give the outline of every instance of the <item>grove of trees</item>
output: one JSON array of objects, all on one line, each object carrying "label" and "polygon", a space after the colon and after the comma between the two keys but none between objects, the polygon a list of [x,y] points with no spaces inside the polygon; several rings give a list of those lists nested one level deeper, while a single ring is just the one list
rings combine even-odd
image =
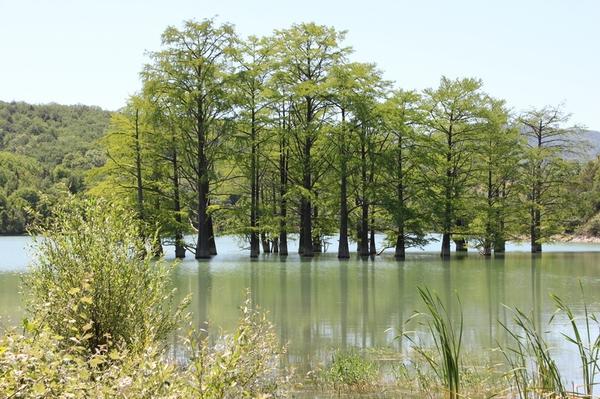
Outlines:
[{"label": "grove of trees", "polygon": [[[577,158],[579,128],[571,125],[560,107],[549,107],[516,114],[504,101],[485,93],[481,79],[442,77],[438,86],[418,92],[400,89],[385,79],[375,64],[352,61],[352,49],[345,44],[345,32],[312,23],[297,24],[266,37],[240,37],[232,25],[211,19],[185,22],[182,27],[168,27],[162,35],[162,47],[152,53],[140,74],[143,86],[111,120],[101,143],[105,151],[100,162],[87,172],[86,187],[92,195],[106,196],[135,210],[145,227],[143,233],[154,240],[157,255],[163,243],[175,244],[177,257],[184,257],[189,250],[198,259],[216,255],[215,234],[233,234],[247,241],[252,258],[263,252],[288,255],[288,240],[299,239],[299,254],[307,258],[325,250],[330,240],[338,240],[338,258],[349,258],[353,241],[360,256],[377,255],[375,233],[385,233],[385,246],[395,248],[395,258],[402,260],[408,247],[424,245],[439,233],[442,257],[450,257],[452,242],[458,252],[476,247],[482,254],[503,253],[507,240],[530,239],[532,252],[541,252],[543,244],[555,234],[573,230],[582,213],[580,201],[575,201],[581,165]],[[36,179],[38,164],[31,163],[22,178]],[[0,187],[17,178],[2,170]],[[0,162],[23,163],[18,155],[0,157]],[[195,243],[185,241],[184,236],[195,233]],[[7,197],[0,191],[0,204]]]},{"label": "grove of trees", "polygon": [[[264,37],[240,38],[231,25],[208,20],[185,22],[182,28],[169,27],[163,34],[161,50],[152,53],[141,74],[144,87],[112,121],[105,140],[109,161],[97,174],[99,181],[94,190],[128,200],[148,226],[159,227],[162,240],[175,242],[179,258],[185,256],[186,246],[200,259],[216,254],[215,233],[246,236],[252,258],[261,252],[287,254],[289,234],[298,234],[300,255],[308,257],[325,249],[326,237],[338,235],[338,258],[349,258],[349,239],[356,241],[360,256],[376,255],[375,232],[384,232],[398,259],[404,259],[406,247],[424,244],[433,232],[441,232],[441,255],[448,258],[453,240],[457,251],[466,250],[469,243],[486,255],[503,252],[506,240],[530,236],[532,253],[542,251],[542,243],[552,235],[564,231],[569,220],[571,204],[569,183],[578,172],[578,163],[565,156],[575,150],[577,128],[567,126],[568,118],[559,107],[537,110],[514,116],[503,101],[484,93],[480,79],[441,79],[439,86],[420,93],[400,90],[384,79],[375,65],[350,61],[352,49],[344,45],[345,32],[311,23],[299,24]],[[193,231],[198,235],[195,245],[187,246],[182,236]]]}]

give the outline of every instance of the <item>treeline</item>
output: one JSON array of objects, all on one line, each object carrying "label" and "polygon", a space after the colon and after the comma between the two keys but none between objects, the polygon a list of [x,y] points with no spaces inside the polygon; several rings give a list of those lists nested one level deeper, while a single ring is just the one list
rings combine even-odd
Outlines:
[{"label": "treeline", "polygon": [[[299,235],[299,253],[306,257],[322,251],[328,236],[338,236],[340,258],[350,257],[349,241],[356,241],[358,255],[375,255],[375,232],[384,232],[398,259],[404,259],[406,247],[425,244],[431,232],[442,233],[441,256],[448,257],[453,240],[459,252],[475,246],[485,255],[503,252],[506,240],[530,238],[532,252],[541,252],[543,243],[554,234],[573,229],[577,216],[576,192],[580,165],[576,160],[579,128],[568,125],[568,117],[556,106],[514,114],[504,102],[484,92],[481,80],[442,78],[438,87],[419,92],[397,89],[374,64],[351,62],[352,49],[344,44],[345,32],[307,22],[272,32],[271,36],[240,38],[231,25],[205,20],[185,22],[182,28],[170,27],[163,32],[161,49],[150,54],[150,61],[142,70],[143,89],[114,117],[104,139],[109,161],[95,172],[93,192],[131,203],[151,233],[160,225],[160,240],[173,243],[179,258],[189,249],[200,259],[217,254],[214,233],[246,236],[252,258],[262,251],[287,255],[290,233]],[[187,233],[197,232],[196,245],[187,245],[182,237]]]},{"label": "treeline", "polygon": [[32,105],[21,102],[0,102],[0,234],[24,234],[31,219],[31,211],[47,214],[47,206],[64,198],[65,192],[78,193],[85,190],[84,176],[87,170],[103,165],[105,161],[104,151],[96,141],[104,134],[110,119],[110,113],[99,108],[80,105],[68,106],[55,104],[39,105]]}]

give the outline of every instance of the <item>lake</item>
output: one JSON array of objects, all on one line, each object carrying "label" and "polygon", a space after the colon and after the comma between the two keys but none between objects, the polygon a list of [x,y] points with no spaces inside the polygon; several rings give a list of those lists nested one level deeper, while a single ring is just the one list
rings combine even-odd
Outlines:
[{"label": "lake", "polygon": [[[570,347],[560,335],[569,331],[564,319],[548,327],[548,321],[555,309],[549,294],[560,295],[581,314],[579,281],[583,284],[589,308],[596,313],[600,310],[600,245],[586,244],[558,244],[546,246],[544,254],[533,256],[526,252],[527,245],[510,245],[506,256],[484,259],[474,250],[464,257],[442,262],[437,253],[438,244],[410,252],[405,262],[396,262],[388,251],[373,259],[338,261],[333,244],[326,253],[305,261],[294,253],[294,246],[290,245],[290,255],[283,261],[276,255],[262,255],[258,261],[251,261],[235,239],[222,237],[216,241],[221,254],[208,261],[184,260],[176,270],[174,280],[181,296],[191,292],[193,297],[191,307],[194,325],[208,330],[212,336],[233,329],[238,319],[238,309],[249,288],[253,304],[268,312],[282,341],[289,342],[287,360],[302,371],[327,360],[334,349],[384,347],[405,351],[408,344],[394,338],[400,333],[404,321],[416,310],[423,309],[416,287],[428,287],[440,295],[455,319],[460,314],[454,295],[460,296],[465,322],[464,338],[467,351],[476,353],[506,341],[506,335],[498,321],[511,325],[511,315],[504,305],[532,312],[537,327],[548,332],[547,338],[555,349],[555,354],[560,364],[566,367],[565,376],[576,380],[578,371],[569,365],[576,364],[578,358],[574,347]],[[31,240],[26,237],[0,237],[0,328],[17,324],[25,316],[20,293],[20,274],[25,272],[32,255],[26,248]],[[415,324],[411,327],[423,333],[423,328]],[[172,259],[171,249],[167,247],[167,259]]]}]

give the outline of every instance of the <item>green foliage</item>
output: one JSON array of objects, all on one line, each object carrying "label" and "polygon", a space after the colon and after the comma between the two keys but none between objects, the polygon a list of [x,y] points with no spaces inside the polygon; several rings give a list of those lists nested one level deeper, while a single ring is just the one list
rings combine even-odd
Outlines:
[{"label": "green foliage", "polygon": [[282,352],[273,327],[264,314],[250,308],[250,299],[242,307],[239,325],[232,335],[218,338],[215,345],[209,343],[208,337],[197,339],[198,334],[191,333],[192,338],[178,347],[183,355],[172,361],[168,360],[165,338],[174,333],[186,303],[175,306],[170,285],[170,270],[162,260],[154,260],[150,254],[151,242],[140,237],[141,228],[136,214],[104,200],[79,200],[69,196],[37,230],[35,263],[25,280],[28,297],[28,308],[34,319],[24,321],[24,335],[9,330],[0,337],[0,397],[17,398],[67,397],[76,398],[102,397],[133,398],[199,398],[275,397],[283,395],[288,378],[280,365]]},{"label": "green foliage", "polygon": [[557,312],[550,321],[560,312],[566,316],[573,332],[573,337],[563,333],[564,338],[570,343],[576,346],[580,357],[582,378],[584,393],[587,397],[592,398],[595,384],[595,377],[600,371],[600,323],[595,315],[589,312],[588,307],[584,296],[583,287],[580,282],[584,314],[581,319],[583,322],[583,329],[579,328],[580,319],[576,318],[572,308],[563,300],[555,295],[551,295],[557,307]]},{"label": "green foliage", "polygon": [[176,374],[177,369],[174,365],[164,362],[155,346],[149,346],[135,354],[126,350],[99,348],[91,357],[85,344],[55,334],[46,328],[42,328],[33,334],[21,335],[14,332],[7,332],[0,339],[0,397],[7,398],[101,398],[180,398],[183,390]]},{"label": "green foliage", "polygon": [[455,399],[459,397],[461,386],[460,379],[463,366],[461,356],[463,328],[463,319],[462,308],[458,299],[460,319],[457,327],[452,320],[450,315],[438,296],[433,294],[426,288],[418,288],[419,293],[427,309],[427,313],[415,313],[408,321],[416,317],[427,317],[425,324],[434,343],[435,353],[431,353],[419,343],[410,331],[403,334],[412,344],[412,348],[425,360],[446,388],[450,399]]},{"label": "green foliage", "polygon": [[57,335],[47,328],[28,324],[25,336],[10,330],[0,338],[0,397],[5,398],[129,398],[207,398],[211,399],[253,397],[284,397],[289,378],[279,366],[281,350],[272,326],[263,314],[250,310],[247,304],[242,309],[240,324],[233,335],[219,338],[218,344],[211,346],[206,339],[192,341],[180,348],[183,353],[192,353],[192,358],[169,361],[161,344],[148,342],[136,352],[117,345],[102,345],[91,355],[85,342],[78,339],[86,330],[75,333],[69,338]]},{"label": "green foliage", "polygon": [[377,365],[360,354],[355,352],[349,352],[337,351],[332,356],[331,362],[327,368],[323,370],[320,376],[326,384],[331,385],[337,392],[348,391],[352,392],[361,391],[365,391],[377,384],[379,377],[379,371]]},{"label": "green foliage", "polygon": [[[513,347],[500,348],[510,368],[509,374],[512,374],[512,382],[516,388],[519,396],[523,399],[551,394],[562,398],[566,397],[567,392],[562,380],[560,371],[550,353],[550,349],[541,332],[535,325],[531,318],[518,309],[513,309],[513,320],[516,328],[500,323],[505,330],[514,341]],[[533,363],[531,367],[529,362]]]},{"label": "green foliage", "polygon": [[39,105],[32,105],[20,102],[14,102],[8,103],[0,101],[0,149],[21,155],[32,157],[49,171],[56,166],[62,164],[70,169],[87,169],[102,164],[103,160],[93,142],[101,137],[108,123],[110,113],[99,108],[80,105],[68,106],[55,104]]},{"label": "green foliage", "polygon": [[[24,278],[30,296],[28,307],[43,325],[62,337],[72,337],[74,332],[84,332],[81,344],[87,346],[91,355],[98,347],[112,343],[133,350],[149,342],[161,342],[176,327],[185,303],[175,306],[169,276],[171,266],[160,260],[156,261],[150,253],[149,242],[140,238],[140,226],[132,212],[103,200],[80,200],[69,198],[53,209],[53,216],[43,225],[36,229],[35,260],[31,270]],[[175,314],[172,309],[177,306]]]},{"label": "green foliage", "polygon": [[[110,113],[97,107],[78,106],[66,106],[54,104],[40,105],[32,105],[14,102],[8,103],[0,101],[0,234],[24,234],[31,220],[26,209],[37,210],[35,198],[45,195],[48,203],[59,202],[64,195],[65,187],[72,193],[82,192],[85,188],[83,177],[86,171],[104,164],[104,155],[97,146],[96,140],[100,138],[107,126]],[[27,190],[26,196],[23,190]]]},{"label": "green foliage", "polygon": [[288,379],[279,365],[282,352],[273,325],[267,320],[265,315],[251,308],[249,294],[241,309],[241,316],[236,330],[231,335],[221,336],[216,345],[210,346],[207,338],[192,337],[190,341],[192,351],[187,376],[194,397],[205,398],[228,398],[281,396]]},{"label": "green foliage", "polygon": [[[581,232],[595,234],[597,229],[592,218],[598,211],[597,162],[585,166],[578,181],[574,181],[581,166],[570,157],[578,145],[577,127],[567,127],[568,118],[559,107],[547,107],[512,116],[506,103],[485,93],[481,79],[442,77],[438,86],[418,92],[395,89],[375,64],[351,61],[352,49],[344,44],[346,32],[313,23],[296,24],[263,37],[240,37],[231,24],[208,19],[185,21],[181,27],[169,26],[161,36],[162,44],[141,72],[143,87],[119,112],[112,115],[96,107],[0,103],[0,234],[23,233],[31,221],[26,209],[37,211],[38,198],[46,196],[49,204],[62,201],[65,186],[71,193],[89,192],[136,210],[146,233],[160,228],[154,247],[157,254],[161,243],[177,243],[179,256],[185,256],[184,234],[198,231],[197,257],[210,257],[214,252],[211,241],[215,234],[232,233],[252,240],[253,256],[258,256],[258,235],[267,246],[289,233],[303,233],[302,252],[311,257],[326,237],[342,230],[344,243],[352,235],[364,246],[375,232],[385,232],[388,245],[396,245],[396,257],[404,260],[405,247],[425,245],[429,233],[443,233],[443,256],[449,256],[452,238],[461,247],[469,240],[485,254],[504,251],[504,241],[531,234],[534,253],[555,234],[574,231],[580,224],[591,221]],[[362,248],[362,255],[377,253],[375,248]],[[101,148],[96,143],[106,129]]]},{"label": "green foliage", "polygon": [[577,177],[575,189],[577,201],[575,203],[577,207],[573,224],[577,234],[595,237],[600,236],[600,216],[598,213],[600,210],[600,157],[585,163],[581,168]]}]

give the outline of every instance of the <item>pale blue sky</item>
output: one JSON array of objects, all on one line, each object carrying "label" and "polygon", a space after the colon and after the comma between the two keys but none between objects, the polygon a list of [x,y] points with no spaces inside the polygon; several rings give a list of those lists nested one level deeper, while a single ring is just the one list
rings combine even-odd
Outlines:
[{"label": "pale blue sky", "polygon": [[123,105],[126,98],[140,87],[138,73],[146,59],[144,51],[159,48],[161,33],[167,25],[178,25],[185,19],[218,16],[220,20],[235,24],[240,34],[269,34],[274,28],[284,28],[295,22],[312,21],[348,30],[347,43],[355,48],[354,60],[374,62],[401,88],[420,89],[436,86],[442,73],[450,77],[471,76],[482,78],[488,93],[505,99],[515,111],[564,102],[575,122],[600,131],[600,0],[507,0],[403,1],[383,0],[349,1],[306,0],[298,1],[203,0],[137,1],[0,0],[0,100],[21,100],[36,103],[49,102],[95,104],[113,110]]}]

